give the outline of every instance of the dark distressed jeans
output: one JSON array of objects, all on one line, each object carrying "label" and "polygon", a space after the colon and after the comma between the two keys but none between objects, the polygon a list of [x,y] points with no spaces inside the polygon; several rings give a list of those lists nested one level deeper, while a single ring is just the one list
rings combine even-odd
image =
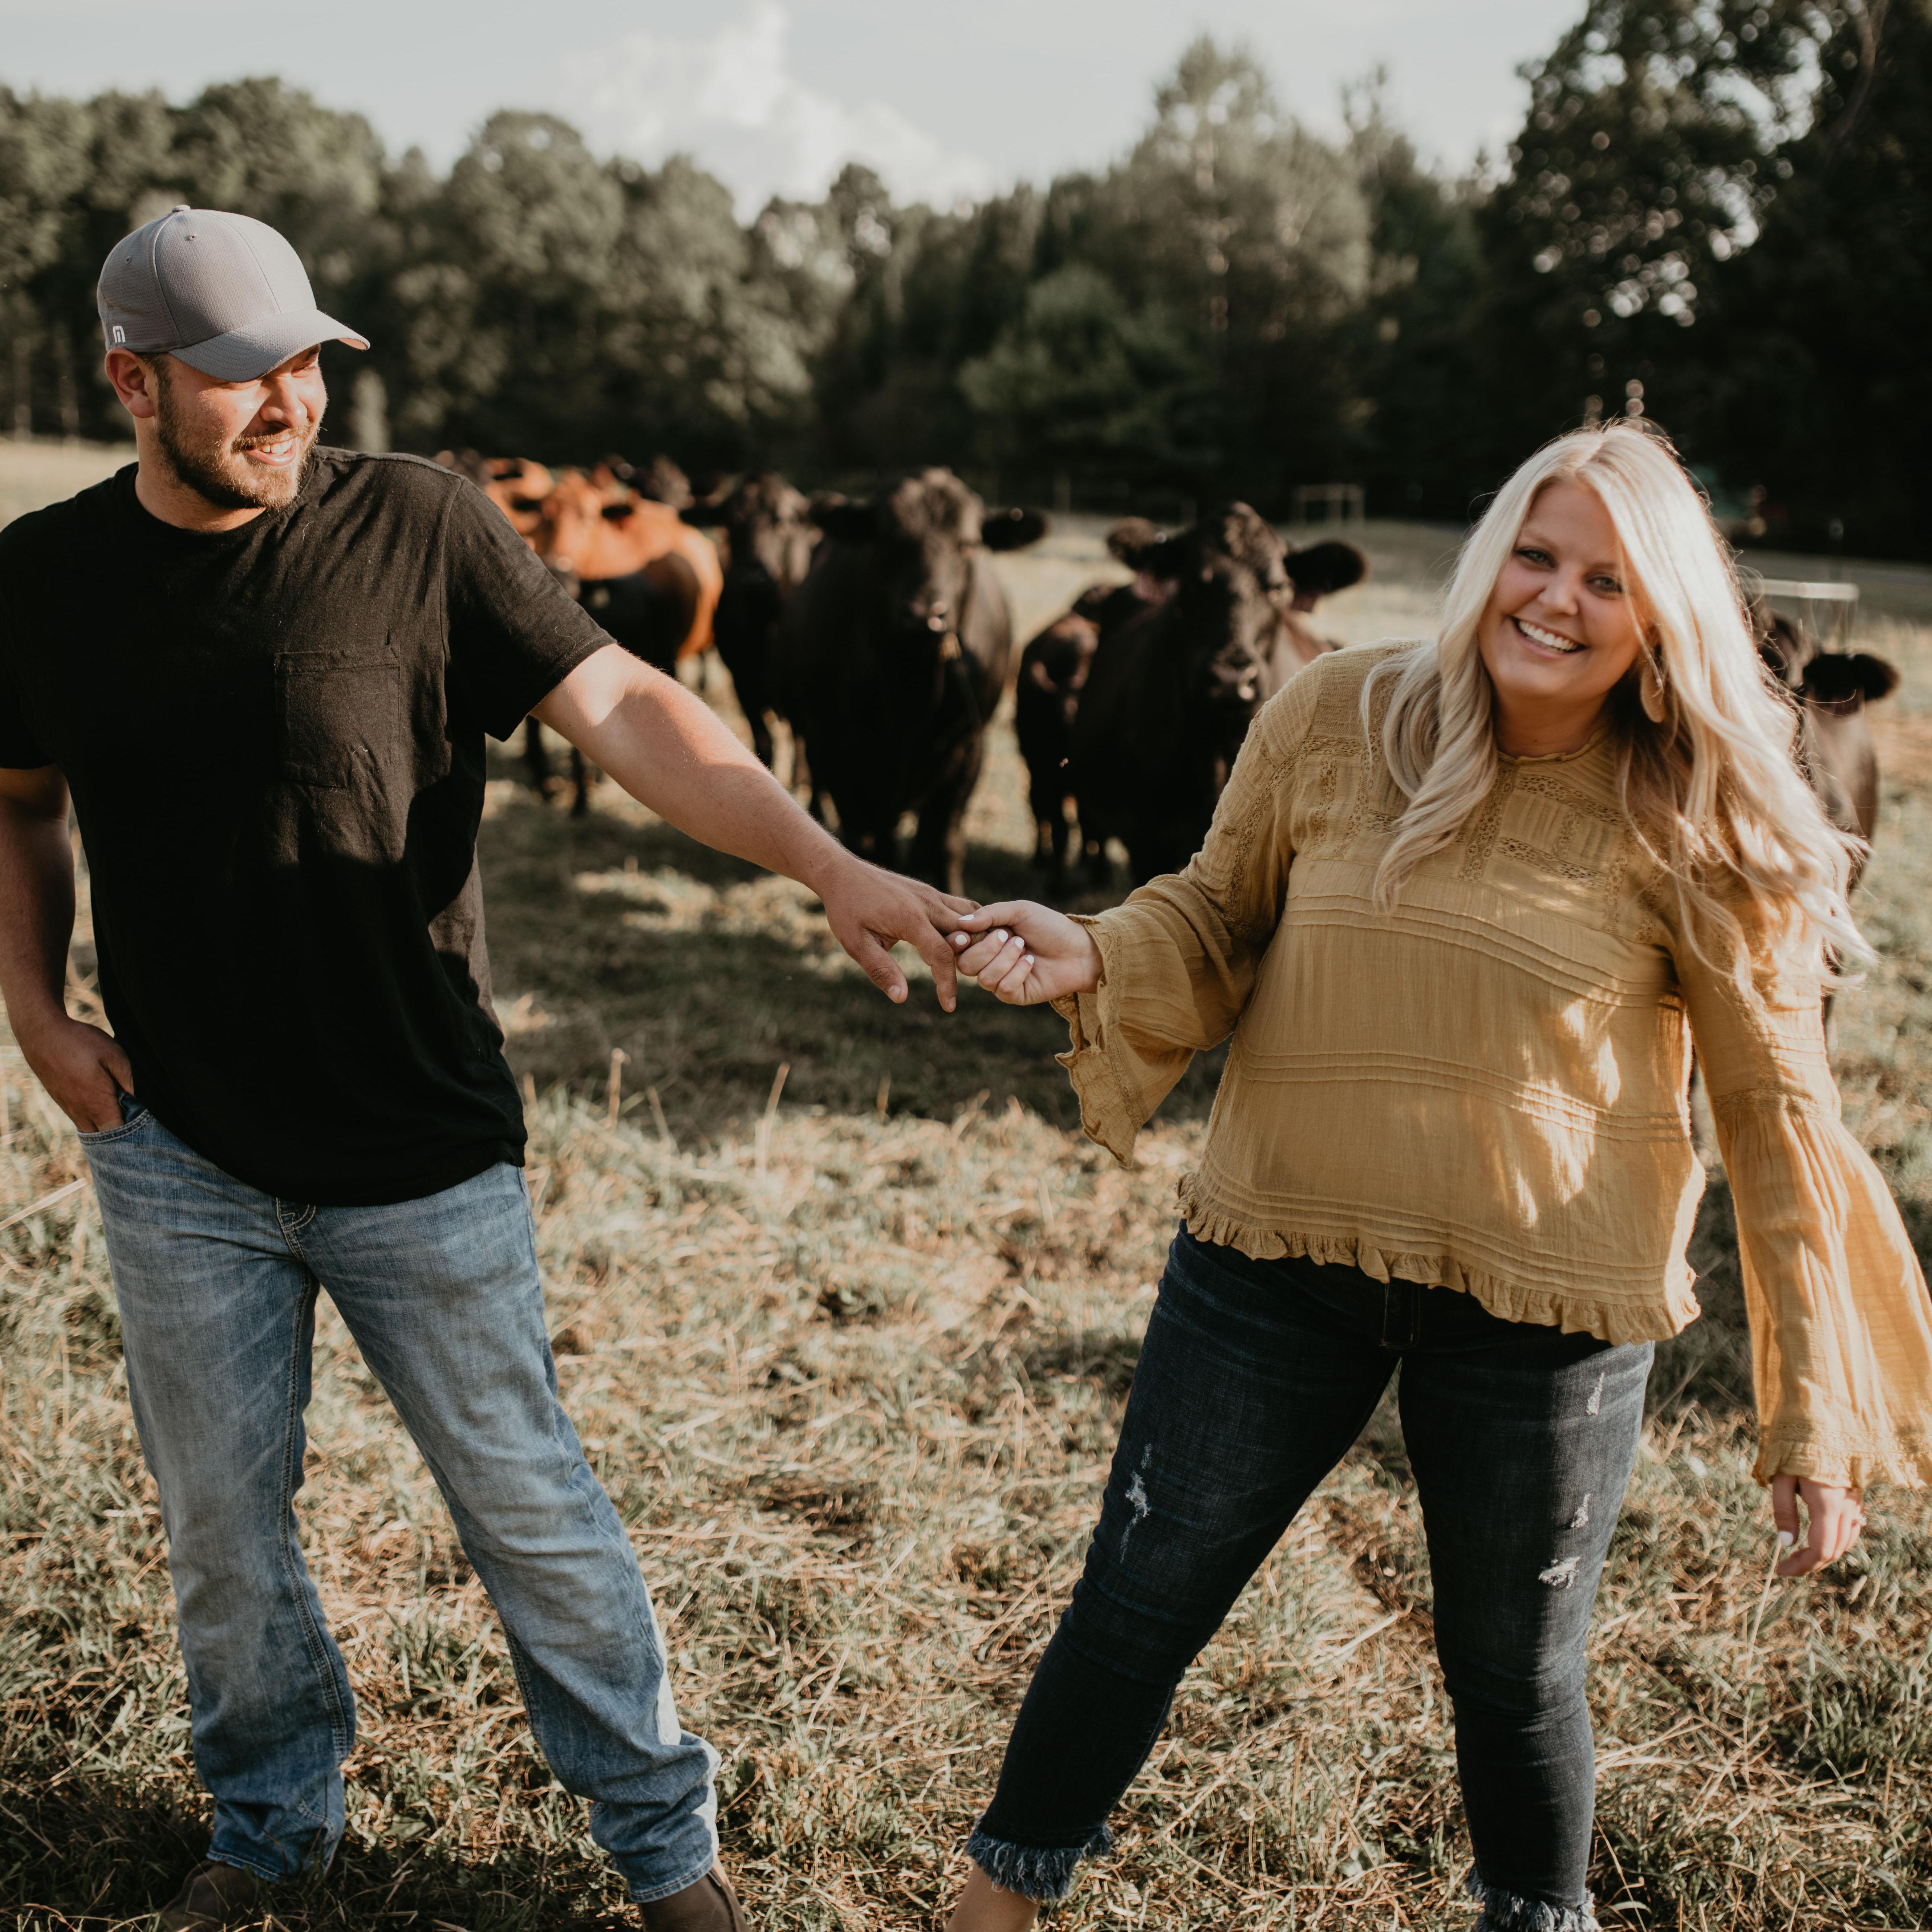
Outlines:
[{"label": "dark distressed jeans", "polygon": [[1065,1895],[1079,1859],[1108,1846],[1107,1816],[1142,1765],[1165,1721],[1178,1682],[1316,1487],[1352,1446],[1400,1363],[1399,1408],[1424,1515],[1433,1586],[1436,1648],[1454,1714],[1458,1767],[1486,1925],[1574,1932],[1594,1924],[1585,1882],[1594,1804],[1594,1744],[1585,1696],[1586,1634],[1596,1586],[1634,1456],[1652,1350],[1494,1317],[1470,1296],[1293,1258],[1262,1262],[1198,1240],[1184,1228],[1175,1239],[1142,1352],[1085,1569],[1018,1712],[995,1795],[968,1850],[1000,1887],[1046,1900]]}]

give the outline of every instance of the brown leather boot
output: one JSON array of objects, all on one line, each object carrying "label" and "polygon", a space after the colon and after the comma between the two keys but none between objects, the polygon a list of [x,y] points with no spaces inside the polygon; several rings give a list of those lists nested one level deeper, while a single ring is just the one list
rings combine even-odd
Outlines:
[{"label": "brown leather boot", "polygon": [[677,1892],[639,1907],[645,1932],[749,1932],[748,1922],[730,1885],[719,1868],[715,1865],[704,1877]]},{"label": "brown leather boot", "polygon": [[158,1915],[164,1932],[202,1932],[252,1924],[262,1917],[270,1886],[253,1874],[237,1867],[212,1861],[199,1866],[188,1876],[174,1898]]}]

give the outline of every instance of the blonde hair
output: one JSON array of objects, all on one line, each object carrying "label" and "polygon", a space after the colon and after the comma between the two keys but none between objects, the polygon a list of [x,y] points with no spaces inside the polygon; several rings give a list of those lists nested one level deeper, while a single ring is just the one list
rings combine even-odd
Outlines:
[{"label": "blonde hair", "polygon": [[[1498,771],[1492,683],[1478,650],[1478,627],[1501,572],[1539,494],[1553,483],[1575,482],[1594,491],[1616,526],[1625,578],[1649,620],[1636,674],[1610,697],[1620,802],[1639,842],[1670,881],[1681,928],[1701,956],[1706,934],[1722,934],[1735,968],[1748,971],[1750,954],[1870,959],[1847,904],[1850,864],[1862,844],[1830,825],[1793,757],[1796,716],[1764,674],[1729,554],[1702,497],[1663,436],[1636,424],[1618,422],[1561,436],[1535,453],[1510,476],[1462,547],[1435,640],[1383,661],[1364,683],[1361,717],[1372,742],[1376,692],[1391,686],[1379,736],[1390,776],[1408,801],[1376,876],[1376,903],[1389,910],[1419,862],[1453,842],[1492,790]],[[1635,678],[1647,672],[1661,686],[1664,721],[1653,724],[1638,701]],[[1735,910],[1743,899],[1759,936],[1748,943]]]}]

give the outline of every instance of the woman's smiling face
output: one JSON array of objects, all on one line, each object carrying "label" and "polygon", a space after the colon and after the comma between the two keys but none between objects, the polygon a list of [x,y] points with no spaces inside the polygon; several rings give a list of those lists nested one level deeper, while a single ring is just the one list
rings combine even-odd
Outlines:
[{"label": "woman's smiling face", "polygon": [[1588,739],[1610,692],[1637,662],[1645,627],[1640,598],[1622,565],[1614,524],[1598,495],[1582,484],[1558,481],[1538,496],[1496,580],[1478,628],[1478,649],[1496,692],[1497,740],[1505,753],[1535,755],[1574,750]]}]

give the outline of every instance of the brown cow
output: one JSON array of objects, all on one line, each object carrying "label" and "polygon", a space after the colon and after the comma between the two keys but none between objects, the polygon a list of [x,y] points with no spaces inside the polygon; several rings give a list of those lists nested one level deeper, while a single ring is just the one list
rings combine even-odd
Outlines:
[{"label": "brown cow", "polygon": [[[553,477],[539,466],[524,463],[518,471],[530,488],[506,488],[503,508],[532,548],[618,644],[667,672],[708,646],[722,580],[716,546],[667,505],[630,496],[615,479],[602,486],[578,470],[565,470]],[[525,759],[538,789],[551,790],[550,773],[539,726],[532,720],[526,728]],[[586,811],[590,774],[580,753],[572,747],[573,815]]]},{"label": "brown cow", "polygon": [[436,462],[465,476],[481,488],[521,536],[528,539],[538,525],[538,508],[554,486],[551,472],[542,465],[527,458],[484,458],[471,448],[460,452],[439,452]]},{"label": "brown cow", "polygon": [[[1762,662],[1800,708],[1796,747],[1799,762],[1832,824],[1869,844],[1876,829],[1879,801],[1878,759],[1864,706],[1890,694],[1899,682],[1899,672],[1887,661],[1868,653],[1825,650],[1808,627],[1772,611],[1760,598],[1750,608]],[[1851,884],[1855,887],[1864,862],[1862,856],[1855,864]]]},{"label": "brown cow", "polygon": [[[536,511],[537,524],[527,538],[538,556],[561,575],[576,579],[580,598],[621,644],[662,669],[702,652],[712,642],[713,620],[723,582],[716,547],[668,505],[600,488],[580,472],[565,470],[538,503],[520,500],[514,507]],[[615,590],[620,580],[645,576],[655,596],[640,587],[620,596]],[[634,634],[621,634],[604,613],[615,608],[620,623],[634,616]]]}]

